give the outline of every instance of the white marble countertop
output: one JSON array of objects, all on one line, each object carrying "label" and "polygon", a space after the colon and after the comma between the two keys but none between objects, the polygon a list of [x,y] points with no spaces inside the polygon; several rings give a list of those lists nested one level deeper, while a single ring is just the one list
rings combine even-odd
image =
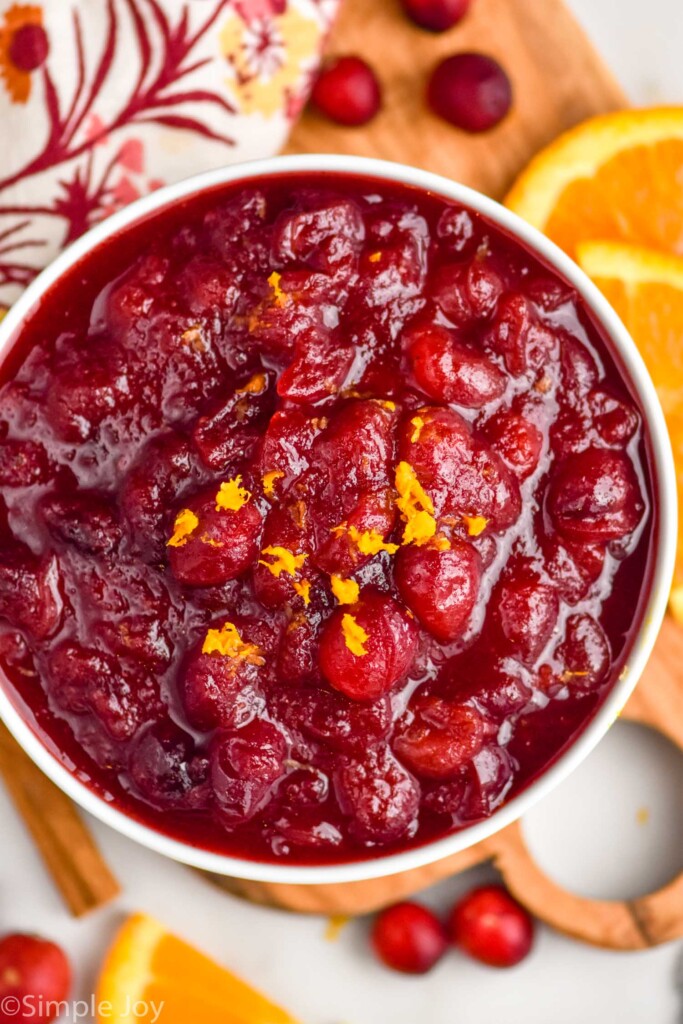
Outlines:
[{"label": "white marble countertop", "polygon": [[[118,920],[129,910],[145,909],[287,1005],[307,1024],[530,1024],[679,1024],[683,1019],[683,947],[672,945],[643,953],[617,954],[584,947],[543,929],[530,960],[509,973],[487,970],[453,953],[426,979],[413,979],[391,974],[376,964],[368,951],[365,922],[350,923],[334,944],[324,940],[325,921],[256,908],[219,893],[188,870],[163,860],[93,822],[97,838],[125,888],[119,902],[79,923],[69,919],[5,793],[0,788],[0,930],[35,930],[65,944],[78,968],[78,995],[89,996],[96,966]],[[525,821],[528,838],[541,861],[561,881],[591,896],[633,896],[662,882],[681,865],[683,759],[645,731],[619,724],[581,769]],[[574,8],[636,103],[683,102],[683,10],[678,0],[570,0]],[[489,872],[477,870],[441,886],[425,897],[436,906],[446,907],[454,894],[469,887]]]}]

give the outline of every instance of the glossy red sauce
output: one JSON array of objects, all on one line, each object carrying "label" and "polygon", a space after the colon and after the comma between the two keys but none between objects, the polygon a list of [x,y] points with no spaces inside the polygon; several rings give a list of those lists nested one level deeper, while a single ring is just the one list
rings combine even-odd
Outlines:
[{"label": "glossy red sauce", "polygon": [[584,727],[621,671],[647,595],[653,534],[651,471],[640,411],[603,337],[572,289],[522,247],[473,212],[407,188],[347,176],[279,177],[216,191],[153,216],[96,250],[49,291],[4,363],[0,399],[0,655],[14,698],[45,743],[74,774],[131,816],[180,840],[254,859],[312,863],[358,858],[420,844],[485,818],[545,769]]}]

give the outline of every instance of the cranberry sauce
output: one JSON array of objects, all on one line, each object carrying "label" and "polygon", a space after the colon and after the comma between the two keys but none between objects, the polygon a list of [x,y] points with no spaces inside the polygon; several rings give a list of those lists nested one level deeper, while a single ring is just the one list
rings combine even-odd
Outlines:
[{"label": "cranberry sauce", "polygon": [[651,478],[640,412],[596,326],[571,288],[512,239],[460,206],[399,186],[342,176],[284,177],[217,191],[160,213],[104,245],[49,291],[5,363],[0,398],[0,660],[22,713],[70,771],[135,818],[192,844],[257,859],[312,863],[358,858],[423,842],[485,818],[549,765],[585,725],[622,669],[649,584],[652,533]]}]

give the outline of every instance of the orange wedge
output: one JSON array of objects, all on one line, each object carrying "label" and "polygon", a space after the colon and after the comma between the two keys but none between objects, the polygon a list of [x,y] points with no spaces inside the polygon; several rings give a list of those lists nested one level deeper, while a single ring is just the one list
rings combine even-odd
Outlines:
[{"label": "orange wedge", "polygon": [[[106,957],[97,986],[98,1024],[138,1024],[142,1020],[157,1020],[159,1024],[298,1024],[293,1018],[258,992],[191,946],[167,931],[159,922],[143,914],[135,914],[124,923]],[[143,1006],[147,1008],[144,1016],[141,1010]]]},{"label": "orange wedge", "polygon": [[514,185],[506,200],[508,206],[542,231],[574,257],[580,241],[596,239],[631,243],[683,255],[683,107],[623,111],[598,117],[587,121],[562,136],[533,159]]},{"label": "orange wedge", "polygon": [[[667,421],[676,463],[679,505],[683,509],[683,257],[669,255],[647,248],[612,242],[593,241],[580,243],[576,250],[577,261],[598,286],[621,317],[640,350],[659,394]],[[675,580],[670,603],[672,613],[683,623],[683,522],[679,526],[678,554]]]}]

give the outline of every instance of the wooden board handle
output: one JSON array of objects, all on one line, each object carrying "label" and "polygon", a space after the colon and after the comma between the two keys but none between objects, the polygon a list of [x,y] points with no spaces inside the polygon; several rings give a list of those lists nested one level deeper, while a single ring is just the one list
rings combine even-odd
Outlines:
[{"label": "wooden board handle", "polygon": [[4,725],[0,724],[0,770],[11,797],[31,834],[51,876],[72,914],[80,916],[114,898],[121,890],[72,801],[47,778],[16,742]]}]

